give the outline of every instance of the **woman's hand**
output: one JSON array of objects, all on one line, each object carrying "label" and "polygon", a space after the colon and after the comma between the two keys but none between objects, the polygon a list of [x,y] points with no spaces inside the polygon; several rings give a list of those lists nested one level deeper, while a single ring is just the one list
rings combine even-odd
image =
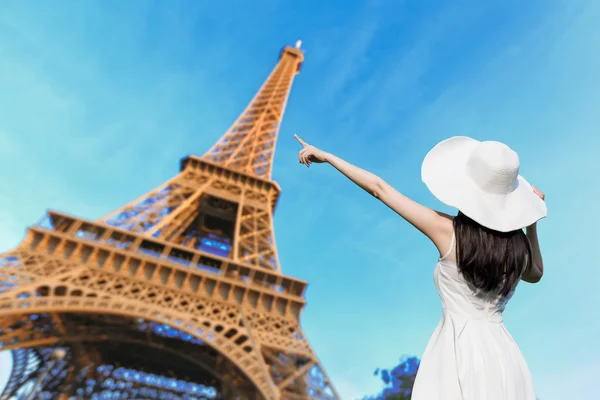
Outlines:
[{"label": "woman's hand", "polygon": [[[537,231],[537,222],[536,222],[526,228],[526,235],[530,243],[531,247],[532,262],[530,263],[528,267],[523,273],[521,279],[530,283],[535,283],[539,282],[543,275],[544,271],[543,261],[540,248]],[[533,192],[541,199],[545,202],[545,196],[543,192],[536,187],[532,185]]]},{"label": "woman's hand", "polygon": [[303,164],[309,167],[311,163],[321,163],[326,162],[327,153],[315,147],[308,144],[301,139],[298,135],[294,134],[294,136],[299,143],[304,147],[299,153],[299,163]]},{"label": "woman's hand", "polygon": [[544,201],[545,201],[545,194],[540,190],[536,187],[532,185],[532,188],[535,194],[539,197]]},{"label": "woman's hand", "polygon": [[[545,194],[535,186],[531,185],[533,192],[543,201],[545,201]],[[537,222],[534,222],[533,224],[527,227],[527,229],[533,231],[535,230],[537,226]]]}]

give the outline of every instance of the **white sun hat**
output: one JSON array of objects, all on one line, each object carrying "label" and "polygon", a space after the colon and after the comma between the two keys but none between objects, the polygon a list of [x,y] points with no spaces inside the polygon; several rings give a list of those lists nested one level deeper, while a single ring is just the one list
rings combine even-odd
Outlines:
[{"label": "white sun hat", "polygon": [[503,143],[492,141],[478,141],[469,137],[457,136],[438,143],[426,156],[422,165],[422,179],[432,194],[442,202],[458,210],[481,225],[495,231],[506,232],[517,230],[531,225],[547,215],[547,208],[545,202],[535,194],[531,186],[519,173],[520,164],[518,154]]}]

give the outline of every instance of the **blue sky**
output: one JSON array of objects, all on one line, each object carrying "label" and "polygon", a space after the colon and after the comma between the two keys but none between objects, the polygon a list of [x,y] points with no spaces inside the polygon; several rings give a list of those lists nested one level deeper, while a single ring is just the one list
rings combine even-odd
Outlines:
[{"label": "blue sky", "polygon": [[[600,2],[589,0],[478,1],[474,0],[334,1],[329,2],[264,0],[255,3],[175,1],[169,3],[145,1],[2,1],[0,13],[0,250],[12,249],[23,237],[25,227],[37,221],[48,207],[95,220],[176,175],[179,157],[207,150],[234,121],[274,66],[281,46],[303,39],[307,60],[295,83],[278,141],[274,177],[284,189],[274,220],[283,272],[311,282],[302,325],[344,400],[379,391],[375,368],[394,366],[402,354],[421,354],[442,312],[431,278],[437,254],[432,245],[409,225],[326,166],[300,167],[293,134],[375,172],[412,198],[444,211],[420,181],[420,164],[427,151],[437,142],[454,134],[505,142],[520,153],[523,176],[546,192],[550,216],[539,226],[547,273],[539,285],[523,284],[506,311],[505,321],[528,361],[541,399],[589,399],[600,372],[600,325],[596,321],[600,272],[596,250],[600,218],[596,208],[600,189],[598,151],[600,147],[600,53]],[[7,370],[6,354],[1,354],[0,375]]]}]

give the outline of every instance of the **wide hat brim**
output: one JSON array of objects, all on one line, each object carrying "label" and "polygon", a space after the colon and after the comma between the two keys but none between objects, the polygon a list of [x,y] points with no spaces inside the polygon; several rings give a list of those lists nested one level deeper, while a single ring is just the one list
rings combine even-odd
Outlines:
[{"label": "wide hat brim", "polygon": [[432,194],[442,202],[458,210],[481,225],[490,229],[502,232],[514,231],[531,225],[547,216],[547,208],[545,202],[535,194],[531,186],[522,176],[518,176],[517,183],[512,191],[506,194],[493,194],[485,191],[476,185],[467,172],[467,162],[471,154],[480,142],[468,137],[457,136],[443,141],[436,145],[426,156],[422,165],[422,179]]}]

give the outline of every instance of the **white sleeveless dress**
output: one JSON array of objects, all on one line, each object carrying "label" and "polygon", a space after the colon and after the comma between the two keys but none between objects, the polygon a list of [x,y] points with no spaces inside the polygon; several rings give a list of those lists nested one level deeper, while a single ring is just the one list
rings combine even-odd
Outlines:
[{"label": "white sleeveless dress", "polygon": [[503,299],[497,297],[476,295],[459,272],[456,262],[447,259],[454,249],[454,235],[449,252],[437,262],[434,274],[434,281],[442,303],[443,315],[424,352],[413,389],[412,400],[536,400],[532,378],[524,357],[504,325],[502,313],[512,294]]}]

